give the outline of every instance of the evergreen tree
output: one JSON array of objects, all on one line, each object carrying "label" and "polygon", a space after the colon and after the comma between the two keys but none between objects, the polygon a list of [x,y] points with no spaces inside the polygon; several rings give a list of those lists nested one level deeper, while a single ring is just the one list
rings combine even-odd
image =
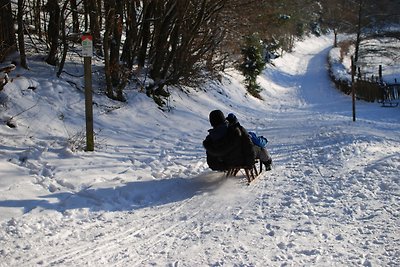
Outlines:
[{"label": "evergreen tree", "polygon": [[239,68],[242,72],[245,78],[246,87],[248,92],[253,96],[261,99],[260,93],[262,89],[257,82],[257,76],[261,73],[265,66],[265,62],[263,56],[263,46],[258,34],[253,34],[245,37],[245,46],[241,49],[243,58],[243,61]]}]

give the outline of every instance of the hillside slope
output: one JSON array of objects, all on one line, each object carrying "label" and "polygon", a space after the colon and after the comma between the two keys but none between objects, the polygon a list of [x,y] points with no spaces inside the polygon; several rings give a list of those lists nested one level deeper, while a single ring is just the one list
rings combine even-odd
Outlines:
[{"label": "hillside slope", "polygon": [[[262,94],[264,101],[254,99],[246,95],[239,75],[234,72],[224,77],[222,85],[210,83],[207,92],[174,92],[170,100],[171,112],[161,112],[144,94],[128,91],[128,103],[115,103],[95,94],[95,110],[96,152],[89,153],[70,149],[80,145],[84,122],[84,101],[82,92],[71,87],[66,81],[54,78],[52,70],[38,63],[31,71],[18,70],[20,75],[1,92],[3,122],[11,118],[17,127],[0,126],[0,266],[361,266],[400,266],[399,236],[400,186],[400,117],[398,108],[385,109],[376,104],[357,102],[357,122],[352,122],[351,98],[338,92],[329,81],[326,65],[331,39],[312,37],[297,45],[294,52],[276,60],[276,66],[266,69],[259,81],[264,90]],[[220,109],[225,113],[234,112],[245,127],[267,137],[274,162],[273,170],[264,174],[250,186],[245,185],[243,176],[226,179],[222,173],[212,172],[208,169],[201,143],[209,129],[208,114],[213,109]]]}]

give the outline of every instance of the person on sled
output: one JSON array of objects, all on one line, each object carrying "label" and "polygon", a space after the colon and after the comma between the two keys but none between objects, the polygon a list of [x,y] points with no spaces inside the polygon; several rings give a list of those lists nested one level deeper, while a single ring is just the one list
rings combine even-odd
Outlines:
[{"label": "person on sled", "polygon": [[232,113],[228,114],[228,115],[226,119],[228,122],[228,126],[233,128],[237,128],[245,135],[249,135],[252,141],[256,155],[256,159],[259,159],[261,162],[265,167],[267,171],[271,171],[272,159],[269,153],[266,148],[266,145],[268,141],[265,137],[261,136],[257,136],[254,132],[248,132],[244,127],[240,125],[236,116]]},{"label": "person on sled", "polygon": [[242,133],[242,131],[237,127],[229,127],[228,122],[221,110],[212,110],[209,115],[209,120],[212,128],[208,130],[209,133],[203,142],[203,145],[206,150],[207,160],[210,169],[218,171],[225,171],[231,168],[241,166],[251,168],[255,162],[256,154],[253,143],[248,135]]}]

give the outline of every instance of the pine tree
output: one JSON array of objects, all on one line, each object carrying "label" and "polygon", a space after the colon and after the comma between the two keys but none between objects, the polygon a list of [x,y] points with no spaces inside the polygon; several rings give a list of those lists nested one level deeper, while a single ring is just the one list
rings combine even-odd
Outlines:
[{"label": "pine tree", "polygon": [[253,34],[245,37],[245,46],[241,49],[243,57],[243,61],[239,68],[242,72],[245,78],[246,87],[248,92],[255,97],[260,98],[262,97],[259,94],[262,90],[257,81],[257,76],[261,73],[265,66],[265,62],[263,56],[263,48],[261,40],[257,34]]}]

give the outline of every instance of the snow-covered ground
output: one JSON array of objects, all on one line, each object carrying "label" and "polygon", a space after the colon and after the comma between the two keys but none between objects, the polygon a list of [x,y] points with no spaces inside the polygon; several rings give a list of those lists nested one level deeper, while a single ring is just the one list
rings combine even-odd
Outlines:
[{"label": "snow-covered ground", "polygon": [[[14,78],[0,93],[0,156],[0,266],[400,266],[400,108],[383,108],[377,103],[356,102],[356,122],[352,121],[351,97],[341,94],[329,80],[326,64],[332,39],[315,37],[298,44],[294,52],[276,60],[276,66],[265,70],[259,81],[264,88],[262,101],[246,96],[240,76],[233,72],[223,78],[223,85],[209,84],[206,94],[202,89],[188,94],[174,90],[170,102],[171,112],[163,112],[146,96],[133,90],[127,90],[127,103],[113,102],[96,93],[94,109],[96,138],[95,152],[84,152],[78,148],[84,146],[84,94],[64,79],[56,79],[54,70],[39,62],[31,61],[29,71],[17,70],[13,72]],[[244,175],[226,179],[222,173],[213,172],[208,169],[202,144],[209,128],[208,115],[212,109],[220,109],[225,113],[234,112],[245,127],[267,137],[274,162],[273,170],[264,174],[252,184],[246,187]],[[6,121],[12,122],[17,128],[7,127]]]},{"label": "snow-covered ground", "polygon": [[[382,66],[382,80],[386,83],[391,84],[400,82],[399,78],[400,68],[400,62],[399,58],[400,50],[400,43],[397,38],[389,37],[376,37],[366,39],[361,42],[361,47],[360,58],[357,64],[357,75],[359,75],[359,69],[361,72],[362,79],[367,80],[376,81],[379,76],[379,66]],[[354,56],[356,46],[352,45],[346,48],[346,45],[340,45],[341,41],[348,45],[352,42],[355,43],[355,37],[350,35],[344,35],[339,37],[339,46],[330,50],[330,70],[335,78],[343,82],[347,81],[351,85],[351,56]],[[400,31],[398,28],[396,32]]]}]

